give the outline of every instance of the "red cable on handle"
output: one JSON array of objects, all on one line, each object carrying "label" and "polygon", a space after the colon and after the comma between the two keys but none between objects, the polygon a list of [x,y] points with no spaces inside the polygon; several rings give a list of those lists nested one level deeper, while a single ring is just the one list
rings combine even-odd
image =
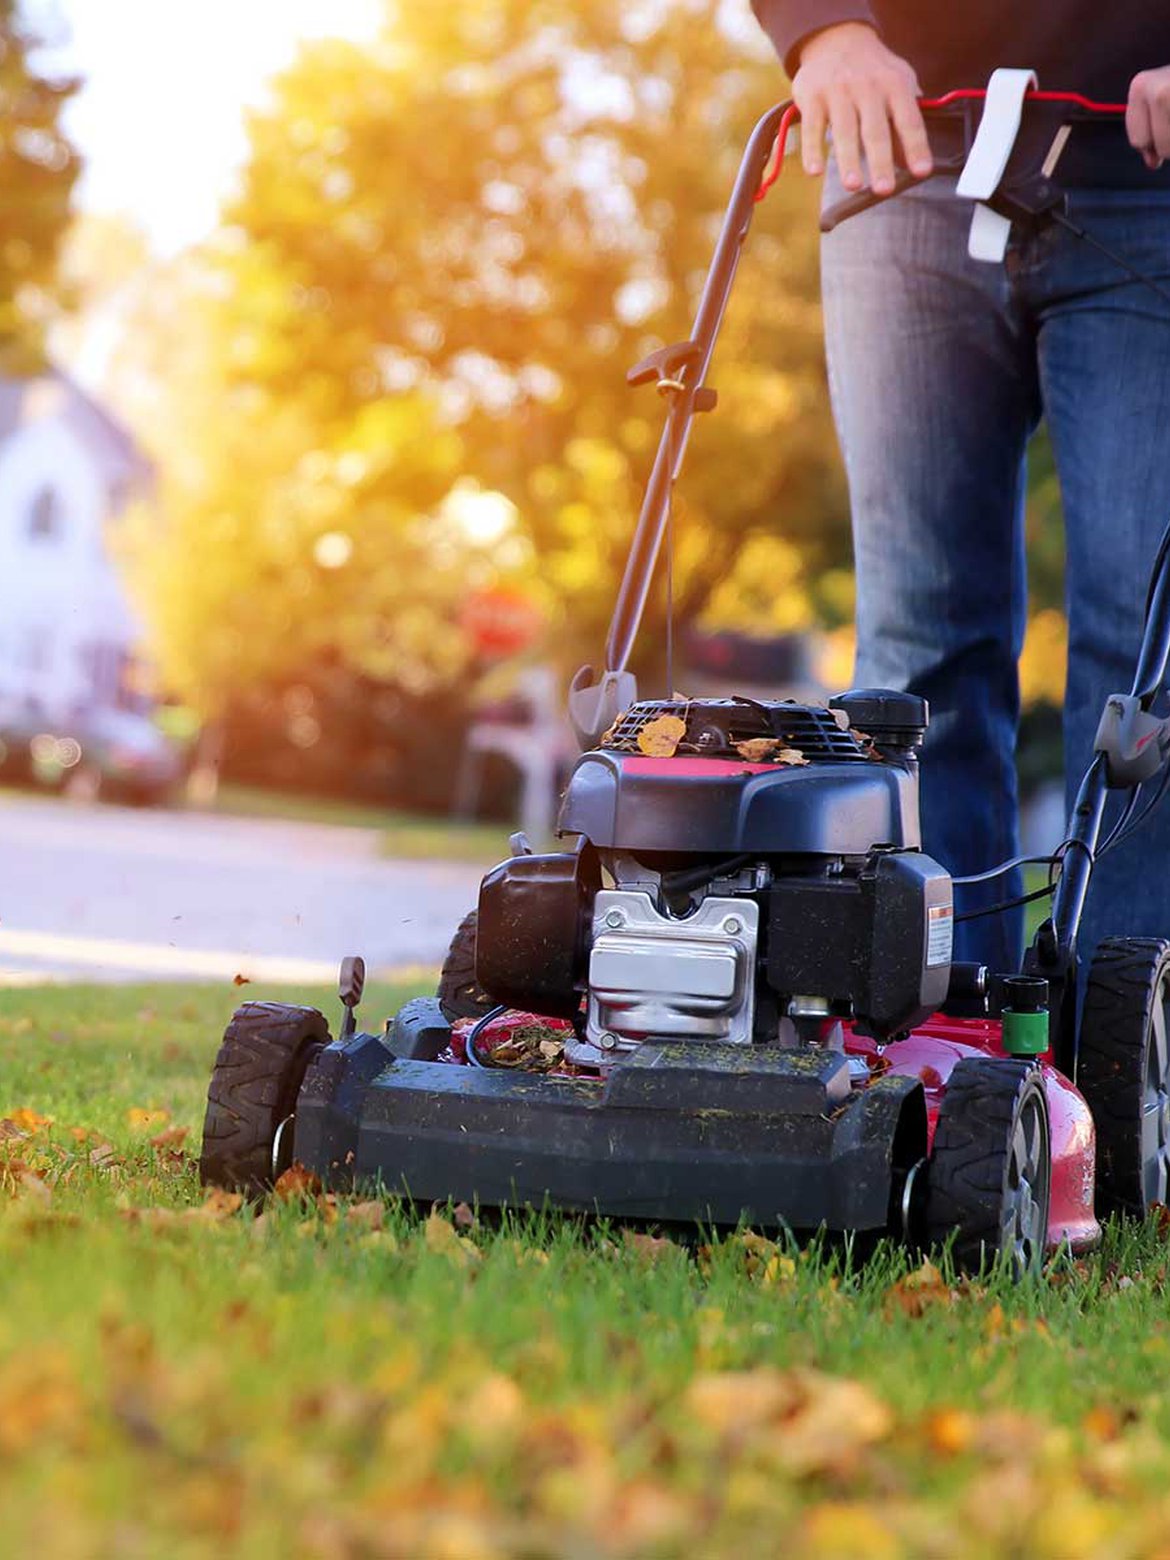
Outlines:
[{"label": "red cable on handle", "polygon": [[[1049,91],[1034,89],[1025,94],[1025,101],[1066,104],[1093,113],[1113,116],[1126,114],[1126,104],[1099,102],[1078,93]],[[788,133],[792,125],[800,119],[800,110],[792,104],[784,113],[777,134],[773,159],[755,195],[756,204],[761,202],[776,183],[782,170]],[[986,95],[986,89],[955,89],[939,97],[919,99],[919,106],[925,111],[941,109],[958,102],[983,99]]]}]

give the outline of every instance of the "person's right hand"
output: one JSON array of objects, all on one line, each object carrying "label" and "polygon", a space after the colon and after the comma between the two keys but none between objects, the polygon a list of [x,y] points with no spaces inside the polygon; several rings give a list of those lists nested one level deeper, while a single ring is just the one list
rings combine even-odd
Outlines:
[{"label": "person's right hand", "polygon": [[840,176],[846,189],[854,192],[864,187],[863,151],[873,191],[880,196],[893,193],[895,175],[892,132],[896,132],[907,168],[918,178],[929,176],[933,163],[924,122],[917,101],[920,91],[915,71],[909,63],[888,49],[869,24],[845,21],[814,34],[803,46],[793,84],[793,98],[801,113],[802,160],[807,174],[818,175],[824,171],[824,141],[826,128],[830,128]]}]

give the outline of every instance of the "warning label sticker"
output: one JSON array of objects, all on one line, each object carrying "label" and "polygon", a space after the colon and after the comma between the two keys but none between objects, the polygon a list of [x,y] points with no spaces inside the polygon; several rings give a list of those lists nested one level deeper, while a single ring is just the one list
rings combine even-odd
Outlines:
[{"label": "warning label sticker", "polygon": [[952,958],[953,944],[953,907],[949,905],[928,907],[927,968],[950,963]]}]

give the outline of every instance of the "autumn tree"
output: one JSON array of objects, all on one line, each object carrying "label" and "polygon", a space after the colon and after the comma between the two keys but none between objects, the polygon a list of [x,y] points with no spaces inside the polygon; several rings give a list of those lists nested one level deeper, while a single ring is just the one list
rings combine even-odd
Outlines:
[{"label": "autumn tree", "polygon": [[[552,621],[548,647],[567,667],[598,649],[662,415],[652,391],[628,391],[624,368],[661,342],[686,336],[746,134],[784,85],[762,42],[728,34],[709,0],[666,8],[607,0],[457,0],[439,8],[392,4],[378,45],[314,44],[274,86],[272,107],[251,122],[252,155],[215,252],[188,261],[139,336],[155,356],[145,417],[162,464],[163,522],[140,530],[142,568],[172,675],[209,709],[249,682],[291,676],[316,658],[417,687],[451,678],[463,663],[458,600],[471,584],[524,575]],[[679,612],[737,611],[736,560],[747,542],[756,548],[744,589],[762,599],[771,584],[799,618],[848,611],[846,512],[825,399],[817,290],[815,192],[791,174],[762,209],[715,366],[722,408],[697,429],[678,513]],[[510,532],[482,547],[445,498],[456,486],[506,496],[515,508]]]},{"label": "autumn tree", "polygon": [[70,219],[72,191],[80,169],[80,158],[60,126],[61,109],[78,83],[51,79],[37,67],[34,41],[23,24],[16,0],[0,0],[0,189],[4,190],[0,211],[0,370],[20,373],[35,370],[41,363],[44,330],[52,315],[57,295],[57,260],[59,247]]}]

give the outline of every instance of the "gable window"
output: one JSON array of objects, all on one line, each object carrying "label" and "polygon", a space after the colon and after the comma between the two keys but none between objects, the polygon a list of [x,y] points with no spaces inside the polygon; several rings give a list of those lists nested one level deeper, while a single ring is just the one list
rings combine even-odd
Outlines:
[{"label": "gable window", "polygon": [[62,511],[59,497],[55,490],[47,486],[40,489],[33,498],[28,514],[28,537],[34,541],[59,540],[62,533]]}]

